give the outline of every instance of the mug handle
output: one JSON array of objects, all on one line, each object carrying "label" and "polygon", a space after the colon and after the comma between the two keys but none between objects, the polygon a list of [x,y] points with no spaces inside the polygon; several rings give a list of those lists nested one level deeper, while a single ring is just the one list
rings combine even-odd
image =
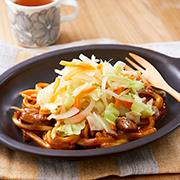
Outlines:
[{"label": "mug handle", "polygon": [[79,7],[78,3],[74,0],[62,0],[61,3],[62,6],[71,6],[75,8],[76,10],[76,12],[68,15],[65,15],[61,16],[61,22],[71,21],[72,20],[76,19],[76,18],[78,15],[79,11]]}]

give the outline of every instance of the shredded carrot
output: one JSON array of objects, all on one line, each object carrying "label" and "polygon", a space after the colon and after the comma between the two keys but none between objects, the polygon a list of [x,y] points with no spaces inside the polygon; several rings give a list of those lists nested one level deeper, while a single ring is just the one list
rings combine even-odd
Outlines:
[{"label": "shredded carrot", "polygon": [[[114,106],[114,108],[119,109],[122,103],[122,101],[118,99],[116,99]],[[120,93],[121,95],[121,93],[125,88],[126,87],[121,87],[113,91],[115,92],[115,93],[119,95]]]},{"label": "shredded carrot", "polygon": [[119,95],[119,94],[123,93],[122,92],[125,88],[126,87],[121,87],[119,88],[114,90],[115,93]]},{"label": "shredded carrot", "polygon": [[100,63],[97,65],[97,69],[101,69],[103,67],[102,63]]},{"label": "shredded carrot", "polygon": [[118,99],[115,101],[114,108],[119,109],[122,103],[122,101]]},{"label": "shredded carrot", "polygon": [[78,68],[78,67],[73,71],[71,71],[67,74],[63,76],[63,79],[66,81],[70,79],[71,79],[71,77],[77,74],[82,72],[84,70],[82,68]]},{"label": "shredded carrot", "polygon": [[124,106],[130,108],[131,107],[133,103],[132,102],[124,101],[123,104],[124,102]]},{"label": "shredded carrot", "polygon": [[60,80],[57,76],[54,83],[54,84],[52,88],[53,88],[53,93],[55,93],[55,90],[56,92],[58,85],[59,87],[60,81]]},{"label": "shredded carrot", "polygon": [[75,101],[73,106],[79,109],[80,103],[80,96],[85,93],[89,93],[93,91],[98,87],[95,86],[91,86],[90,88],[82,90],[77,96],[76,95]]},{"label": "shredded carrot", "polygon": [[95,70],[95,66],[94,68],[90,63],[84,62],[73,62],[61,61],[60,64],[64,66],[74,67],[78,67],[89,70]]},{"label": "shredded carrot", "polygon": [[136,79],[134,77],[130,76],[128,76],[128,78],[134,81]]},{"label": "shredded carrot", "polygon": [[110,124],[110,128],[115,131],[117,130],[116,126],[114,126],[111,122]]},{"label": "shredded carrot", "polygon": [[[122,101],[118,99],[116,99],[114,106],[114,108],[119,109],[122,103]],[[130,108],[131,107],[133,103],[132,102],[124,101],[123,100],[124,107],[126,107]]]},{"label": "shredded carrot", "polygon": [[136,79],[132,76],[128,74],[119,73],[121,74],[121,75],[128,78],[132,80],[134,80]]},{"label": "shredded carrot", "polygon": [[49,103],[53,103],[57,98],[57,97],[67,90],[67,85],[65,86],[56,92],[50,99]]}]

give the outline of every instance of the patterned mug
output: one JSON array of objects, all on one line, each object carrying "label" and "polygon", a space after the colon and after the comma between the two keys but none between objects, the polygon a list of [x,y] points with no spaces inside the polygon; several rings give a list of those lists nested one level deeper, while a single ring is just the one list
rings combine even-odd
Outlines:
[{"label": "patterned mug", "polygon": [[[24,46],[27,47],[42,47],[47,46],[52,44],[59,38],[60,32],[60,23],[63,22],[70,21],[76,19],[77,16],[79,12],[79,8],[78,3],[74,0],[53,0],[51,3],[39,6],[24,6],[14,3],[14,0],[5,0],[7,6],[7,10],[10,23],[12,32],[15,38],[18,42],[19,44]],[[72,6],[77,10],[73,13],[68,15],[61,15],[60,11],[61,5]]]}]

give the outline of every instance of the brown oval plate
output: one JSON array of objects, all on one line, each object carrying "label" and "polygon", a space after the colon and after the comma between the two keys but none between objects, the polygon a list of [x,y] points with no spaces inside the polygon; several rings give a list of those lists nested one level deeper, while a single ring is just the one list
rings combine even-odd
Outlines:
[{"label": "brown oval plate", "polygon": [[141,56],[153,64],[159,71],[170,85],[180,93],[180,59],[176,58],[172,58],[162,54],[149,50],[132,46],[120,45],[110,45],[94,45],[70,48],[51,52],[32,58],[15,66],[8,70],[0,76],[0,105],[1,109],[0,130],[0,143],[12,149],[27,153],[35,156],[56,158],[65,159],[78,159],[99,156],[109,155],[127,152],[137,148],[139,148],[151,142],[160,138],[176,129],[180,124],[180,103],[168,94],[166,101],[168,108],[164,117],[156,124],[157,130],[156,132],[145,137],[128,143],[116,146],[98,149],[82,150],[56,150],[44,149],[28,143],[24,142],[21,131],[19,128],[14,125],[11,119],[14,111],[9,108],[14,105],[20,107],[21,107],[22,99],[19,95],[20,92],[26,89],[33,88],[36,83],[41,82],[46,82],[51,83],[57,75],[54,73],[54,69],[59,68],[64,68],[59,65],[60,60],[71,60],[74,58],[78,58],[81,53],[89,57],[93,54],[99,59],[108,60],[112,59],[111,62],[113,65],[116,61],[121,60],[127,63],[124,58],[131,52]]}]

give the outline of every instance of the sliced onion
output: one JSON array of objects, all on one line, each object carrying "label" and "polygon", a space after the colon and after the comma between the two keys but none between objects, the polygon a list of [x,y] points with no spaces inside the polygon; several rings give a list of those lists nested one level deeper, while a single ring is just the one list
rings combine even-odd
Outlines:
[{"label": "sliced onion", "polygon": [[37,104],[42,105],[43,105],[49,101],[53,94],[53,88],[54,82],[52,83],[48,86],[40,90],[37,96]]},{"label": "sliced onion", "polygon": [[79,112],[79,109],[75,108],[77,107],[73,107],[64,113],[56,115],[55,114],[51,114],[48,118],[48,120],[53,119],[57,119],[55,120],[61,119],[65,119],[73,116]]},{"label": "sliced onion", "polygon": [[119,99],[121,97],[119,95],[109,90],[105,90],[106,93],[110,95],[115,97],[115,98]]},{"label": "sliced onion", "polygon": [[[108,94],[115,97],[116,98],[122,100],[122,101],[134,102],[134,99],[128,98],[121,96],[127,93],[124,93],[124,91],[120,95],[118,95],[115,93],[109,90],[105,90],[106,93]],[[126,91],[126,90],[125,91]],[[129,91],[129,90],[128,90]]]},{"label": "sliced onion", "polygon": [[95,71],[93,70],[94,71],[90,70],[86,70],[85,73],[87,75],[91,77],[93,77],[95,75]]},{"label": "sliced onion", "polygon": [[105,106],[107,106],[108,105],[106,97],[106,88],[105,90],[106,86],[107,78],[108,77],[103,78],[102,83],[102,99]]},{"label": "sliced onion", "polygon": [[91,101],[87,108],[85,109],[77,115],[74,116],[70,118],[65,120],[64,122],[67,124],[70,124],[77,123],[85,119],[87,115],[89,115],[94,107],[95,106],[95,102],[92,98]]},{"label": "sliced onion", "polygon": [[97,122],[98,120],[100,124],[101,122],[101,126],[104,128],[102,129],[105,129],[108,133],[116,135],[118,134],[113,130],[110,128],[110,124],[106,121],[106,119],[102,117],[98,114],[97,115],[94,111],[93,114],[93,115]]},{"label": "sliced onion", "polygon": [[91,131],[95,131],[93,130],[98,131],[100,131],[104,129],[104,128],[101,122],[97,121],[97,119],[93,116],[95,115],[91,114],[87,116],[87,118]]},{"label": "sliced onion", "polygon": [[80,79],[88,81],[91,81],[92,79],[93,78],[83,73],[80,73],[75,75],[71,78],[73,79],[77,78],[79,80]]}]

